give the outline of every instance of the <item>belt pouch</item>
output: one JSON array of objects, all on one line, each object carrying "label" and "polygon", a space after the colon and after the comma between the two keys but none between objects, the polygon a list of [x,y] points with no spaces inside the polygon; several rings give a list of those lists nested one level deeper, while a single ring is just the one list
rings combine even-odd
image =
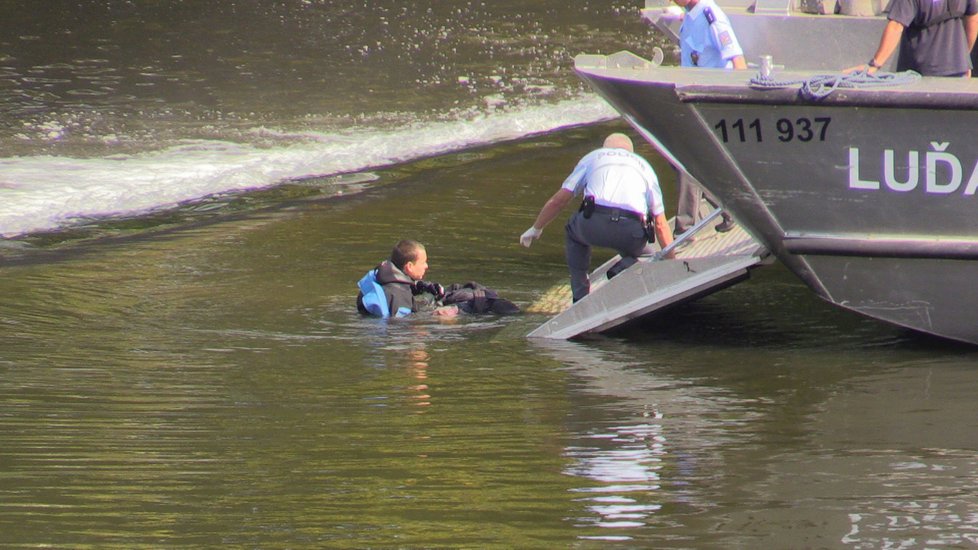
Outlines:
[{"label": "belt pouch", "polygon": [[585,219],[590,219],[594,212],[595,208],[595,202],[593,196],[586,196],[582,202],[580,209]]}]

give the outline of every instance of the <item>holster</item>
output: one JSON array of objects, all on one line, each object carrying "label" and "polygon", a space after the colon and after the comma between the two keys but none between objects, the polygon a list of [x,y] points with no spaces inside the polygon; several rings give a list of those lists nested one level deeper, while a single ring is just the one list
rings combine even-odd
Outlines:
[{"label": "holster", "polygon": [[579,211],[582,212],[584,219],[590,219],[594,212],[595,208],[595,200],[593,196],[586,196],[582,202]]}]

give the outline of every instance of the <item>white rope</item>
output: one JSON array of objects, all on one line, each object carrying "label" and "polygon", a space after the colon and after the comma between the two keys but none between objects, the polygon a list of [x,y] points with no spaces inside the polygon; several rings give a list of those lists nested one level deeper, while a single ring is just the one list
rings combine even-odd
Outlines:
[{"label": "white rope", "polygon": [[837,89],[842,88],[857,89],[874,88],[910,84],[920,79],[921,75],[913,71],[909,71],[898,73],[890,73],[880,72],[873,74],[863,71],[858,71],[847,74],[842,73],[827,75],[816,75],[808,79],[792,80],[777,80],[769,76],[763,76],[759,73],[750,80],[751,87],[757,89],[770,89],[785,88],[800,85],[800,94],[806,98],[816,100],[827,96]]}]

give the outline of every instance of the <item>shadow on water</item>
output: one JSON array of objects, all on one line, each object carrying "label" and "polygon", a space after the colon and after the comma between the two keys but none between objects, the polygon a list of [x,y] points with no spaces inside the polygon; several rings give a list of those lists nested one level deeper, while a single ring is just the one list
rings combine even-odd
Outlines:
[{"label": "shadow on water", "polygon": [[977,349],[973,346],[897,327],[841,309],[821,300],[783,267],[779,263],[756,269],[750,280],[692,302],[678,305],[628,324],[609,333],[611,337],[632,340],[645,338],[687,346],[708,344],[723,347],[763,349],[817,349],[829,345],[837,349],[866,350],[882,349],[925,350],[966,353]]}]

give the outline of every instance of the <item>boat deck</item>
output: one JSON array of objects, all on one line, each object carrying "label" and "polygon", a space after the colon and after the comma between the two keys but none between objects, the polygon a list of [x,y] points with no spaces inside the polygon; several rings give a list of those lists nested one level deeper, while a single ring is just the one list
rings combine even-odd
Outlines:
[{"label": "boat deck", "polygon": [[569,284],[556,285],[526,311],[530,313],[547,313],[555,316],[528,334],[529,338],[568,339],[588,333],[604,332],[631,320],[654,313],[668,306],[693,300],[720,290],[747,278],[750,270],[766,261],[770,253],[738,225],[726,234],[714,231],[717,215],[700,223],[675,245],[676,258],[671,260],[646,257],[613,279],[607,279],[606,270],[620,258],[614,257],[591,273],[591,293],[573,305]]}]

